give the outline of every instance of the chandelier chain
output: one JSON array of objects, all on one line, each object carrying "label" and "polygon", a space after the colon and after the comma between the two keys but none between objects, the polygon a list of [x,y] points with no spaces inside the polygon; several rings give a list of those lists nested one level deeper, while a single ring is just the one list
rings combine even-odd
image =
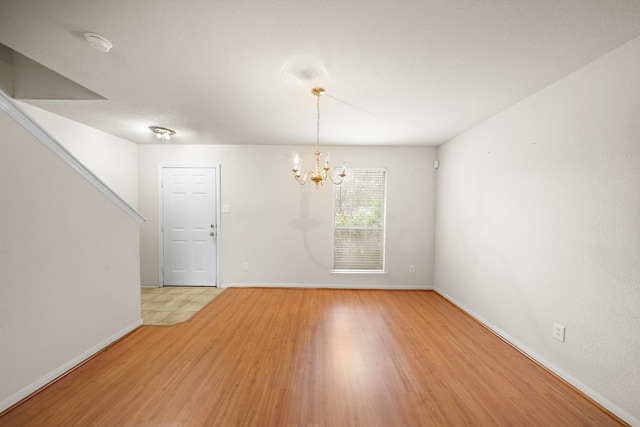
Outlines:
[{"label": "chandelier chain", "polygon": [[322,93],[318,92],[317,97],[317,128],[316,147],[316,151],[319,151],[319,142],[320,122],[320,98],[321,94]]}]

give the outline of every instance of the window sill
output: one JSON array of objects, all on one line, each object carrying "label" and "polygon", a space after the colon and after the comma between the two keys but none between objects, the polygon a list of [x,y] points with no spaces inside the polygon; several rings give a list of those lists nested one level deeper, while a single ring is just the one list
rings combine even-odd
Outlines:
[{"label": "window sill", "polygon": [[365,270],[332,270],[329,274],[336,275],[353,275],[368,276],[372,276],[387,275],[387,271]]}]

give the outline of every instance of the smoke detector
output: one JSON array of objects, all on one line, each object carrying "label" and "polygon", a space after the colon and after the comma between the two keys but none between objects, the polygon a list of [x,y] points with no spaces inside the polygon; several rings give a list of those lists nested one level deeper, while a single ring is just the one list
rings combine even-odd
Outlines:
[{"label": "smoke detector", "polygon": [[89,45],[93,48],[99,51],[104,53],[109,52],[113,45],[109,40],[98,34],[90,32],[84,32],[84,36]]}]

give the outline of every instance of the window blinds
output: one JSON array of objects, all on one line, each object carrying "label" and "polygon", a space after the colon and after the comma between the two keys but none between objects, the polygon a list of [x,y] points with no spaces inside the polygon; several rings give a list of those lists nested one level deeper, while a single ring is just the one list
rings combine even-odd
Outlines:
[{"label": "window blinds", "polygon": [[385,224],[386,204],[386,169],[348,169],[346,179],[341,185],[334,188],[334,270],[351,270],[384,271]]}]

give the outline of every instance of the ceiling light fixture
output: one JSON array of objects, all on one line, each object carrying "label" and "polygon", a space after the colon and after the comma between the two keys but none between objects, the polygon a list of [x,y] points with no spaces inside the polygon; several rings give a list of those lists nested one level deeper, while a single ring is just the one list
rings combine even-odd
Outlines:
[{"label": "ceiling light fixture", "polygon": [[176,132],[170,129],[162,127],[156,126],[150,126],[149,129],[156,134],[156,138],[160,139],[164,141],[168,141],[170,140],[172,136],[176,134]]},{"label": "ceiling light fixture", "polygon": [[101,52],[105,53],[110,51],[113,46],[111,42],[102,36],[98,34],[90,32],[86,32],[83,34],[88,44],[93,48]]},{"label": "ceiling light fixture", "polygon": [[302,185],[304,185],[310,177],[318,189],[320,185],[323,185],[327,178],[336,185],[340,185],[343,181],[346,174],[346,167],[344,163],[342,167],[341,172],[337,174],[337,179],[334,174],[328,173],[331,169],[329,165],[329,153],[326,154],[325,158],[324,167],[320,168],[319,134],[320,130],[320,96],[326,93],[322,87],[316,87],[311,90],[311,93],[317,97],[317,118],[316,137],[315,164],[315,171],[309,171],[302,175],[299,168],[299,158],[296,154],[294,161],[294,167],[292,171],[296,180]]}]

